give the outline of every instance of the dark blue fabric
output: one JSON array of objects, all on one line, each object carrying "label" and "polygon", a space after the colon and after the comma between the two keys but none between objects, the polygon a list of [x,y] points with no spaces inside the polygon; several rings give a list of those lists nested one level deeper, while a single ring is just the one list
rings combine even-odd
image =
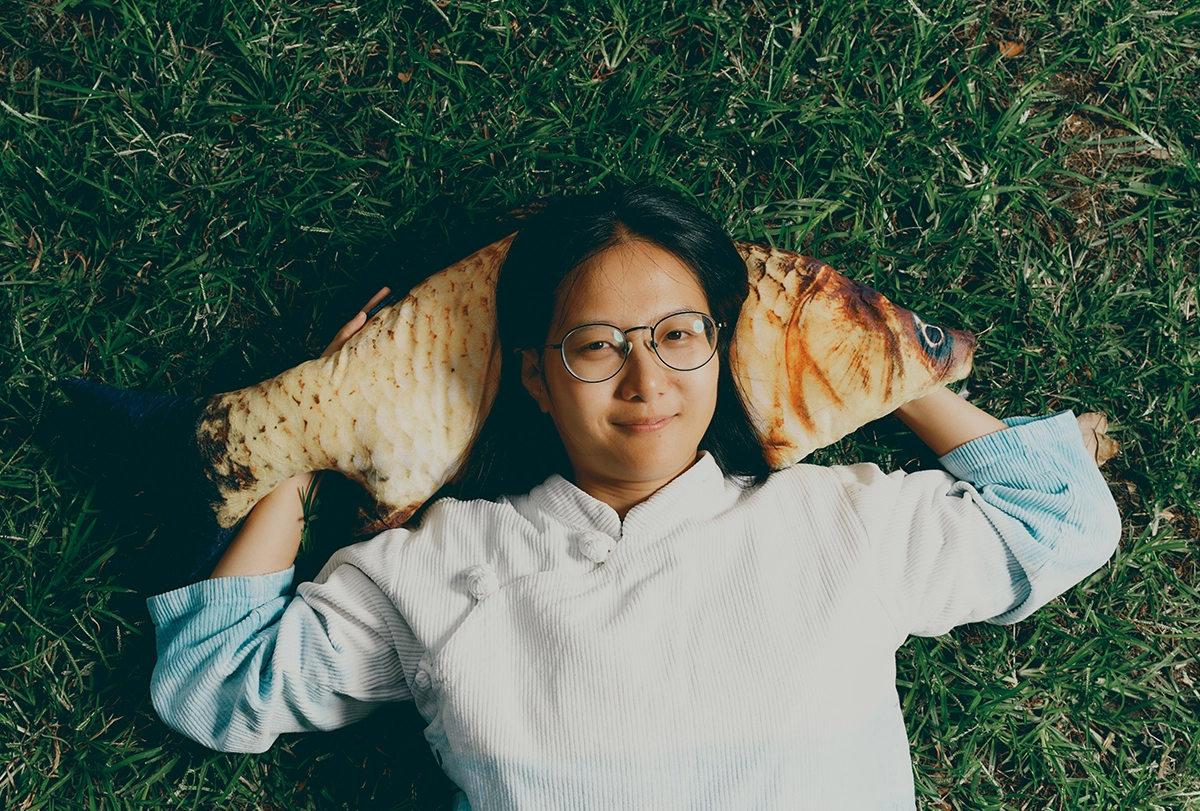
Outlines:
[{"label": "dark blue fabric", "polygon": [[131,429],[139,432],[147,440],[160,435],[174,435],[174,429],[194,429],[202,398],[191,396],[158,394],[124,390],[79,378],[58,380],[59,387],[78,405],[94,415],[104,415],[118,423],[123,422]]},{"label": "dark blue fabric", "polygon": [[240,526],[224,529],[217,524],[213,507],[218,493],[206,476],[196,441],[197,422],[207,399],[200,397],[130,391],[83,379],[71,378],[56,381],[73,403],[83,434],[96,438],[100,455],[111,458],[98,460],[101,465],[126,463],[119,474],[127,478],[127,490],[152,492],[156,514],[167,526],[154,543],[171,543],[170,558],[175,570],[163,575],[169,580],[191,581],[207,571],[232,540]]}]

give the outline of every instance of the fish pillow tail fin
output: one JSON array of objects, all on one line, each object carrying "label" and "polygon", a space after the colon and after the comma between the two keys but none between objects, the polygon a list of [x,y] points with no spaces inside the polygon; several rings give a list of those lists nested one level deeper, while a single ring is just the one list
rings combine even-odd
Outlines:
[{"label": "fish pillow tail fin", "polygon": [[[198,418],[196,432],[200,456],[207,462],[207,475],[218,492],[216,518],[222,527],[232,527],[246,516],[255,504],[291,476],[310,471],[334,469],[352,476],[354,470],[345,460],[371,455],[355,444],[355,409],[346,403],[365,402],[362,387],[346,381],[344,363],[349,351],[344,347],[340,356],[310,360],[267,381],[210,398]],[[363,329],[379,329],[374,323]],[[358,368],[369,368],[369,364],[358,364]]]}]

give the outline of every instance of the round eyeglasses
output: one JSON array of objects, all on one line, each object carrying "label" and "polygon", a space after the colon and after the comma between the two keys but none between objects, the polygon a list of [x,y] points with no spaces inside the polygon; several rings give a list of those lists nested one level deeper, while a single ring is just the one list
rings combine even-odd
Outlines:
[{"label": "round eyeglasses", "polygon": [[615,376],[623,367],[632,349],[629,333],[641,330],[651,330],[650,346],[663,364],[676,371],[691,371],[706,365],[715,354],[719,329],[726,325],[715,323],[710,316],[699,312],[683,312],[667,316],[652,326],[639,326],[623,330],[613,325],[601,323],[585,324],[570,330],[559,344],[545,344],[544,348],[559,349],[566,369],[573,376],[583,382],[602,382]]}]

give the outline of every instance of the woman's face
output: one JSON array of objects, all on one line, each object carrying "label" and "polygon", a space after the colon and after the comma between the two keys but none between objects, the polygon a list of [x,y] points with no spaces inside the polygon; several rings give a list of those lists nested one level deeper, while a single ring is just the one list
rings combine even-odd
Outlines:
[{"label": "woman's face", "polygon": [[[552,417],[573,467],[576,485],[595,497],[613,504],[605,495],[622,492],[640,502],[694,463],[699,444],[715,414],[719,361],[715,356],[701,368],[684,372],[667,368],[650,347],[650,329],[629,333],[632,348],[622,369],[613,378],[597,383],[582,382],[569,374],[557,349],[542,350],[542,368],[538,369],[536,352],[525,352],[523,379],[527,388],[543,410]],[[677,257],[651,242],[635,241],[617,245],[594,257],[577,271],[558,305],[545,343],[558,344],[571,329],[586,323],[607,323],[624,330],[639,326],[652,326],[667,315],[687,311],[710,313],[706,296],[690,269]]]}]

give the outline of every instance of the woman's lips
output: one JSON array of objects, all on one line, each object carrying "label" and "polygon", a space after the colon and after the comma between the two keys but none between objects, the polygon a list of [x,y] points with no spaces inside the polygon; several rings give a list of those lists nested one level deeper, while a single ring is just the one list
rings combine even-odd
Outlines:
[{"label": "woman's lips", "polygon": [[674,419],[674,415],[665,417],[633,420],[614,423],[619,427],[634,433],[648,433],[660,430],[666,426],[670,421]]}]

